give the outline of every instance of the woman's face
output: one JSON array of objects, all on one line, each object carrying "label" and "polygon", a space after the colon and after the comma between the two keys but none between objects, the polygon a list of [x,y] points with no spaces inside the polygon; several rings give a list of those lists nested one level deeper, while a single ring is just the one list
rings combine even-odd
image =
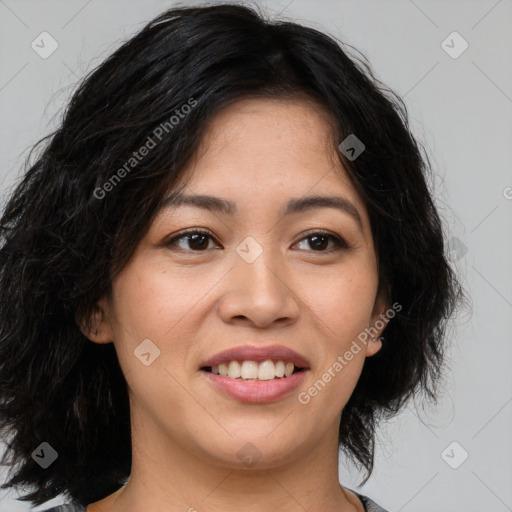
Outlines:
[{"label": "woman's face", "polygon": [[[113,282],[112,299],[99,301],[104,315],[98,318],[99,333],[91,339],[99,343],[113,341],[129,387],[135,439],[150,439],[162,449],[179,446],[180,450],[225,467],[242,467],[252,456],[260,468],[269,468],[309,453],[317,446],[336,445],[340,415],[358,380],[365,358],[380,350],[380,342],[359,343],[360,351],[353,350],[350,362],[344,356],[362,331],[373,325],[386,306],[377,297],[377,265],[368,216],[364,205],[335,155],[336,149],[325,113],[313,103],[297,100],[247,99],[228,106],[212,120],[200,149],[186,171],[191,178],[182,192],[183,196],[211,196],[216,199],[170,204],[160,211],[128,264]],[[208,361],[224,350],[253,347],[263,359],[288,361],[294,357],[278,351],[266,353],[267,347],[277,345],[294,351],[302,357],[302,371],[290,378],[261,374],[263,380],[224,378],[205,371]],[[311,202],[295,203],[313,195],[340,199],[337,207]],[[251,353],[220,356],[226,362],[258,359]],[[246,363],[246,378],[258,366]],[[208,234],[182,235],[184,230],[202,231]],[[218,207],[221,201],[232,203],[231,209]],[[268,362],[262,368],[273,370]]]}]

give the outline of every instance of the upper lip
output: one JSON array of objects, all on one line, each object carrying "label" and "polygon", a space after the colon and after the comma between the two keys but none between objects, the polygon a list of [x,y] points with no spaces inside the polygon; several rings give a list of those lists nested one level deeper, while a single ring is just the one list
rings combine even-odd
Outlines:
[{"label": "upper lip", "polygon": [[261,362],[267,360],[282,360],[286,362],[291,362],[297,367],[304,369],[309,368],[309,363],[306,358],[292,349],[282,345],[268,345],[264,346],[258,345],[244,345],[231,348],[218,353],[202,363],[201,367],[215,366],[221,363],[225,363],[234,360],[241,361],[252,360],[250,361]]}]

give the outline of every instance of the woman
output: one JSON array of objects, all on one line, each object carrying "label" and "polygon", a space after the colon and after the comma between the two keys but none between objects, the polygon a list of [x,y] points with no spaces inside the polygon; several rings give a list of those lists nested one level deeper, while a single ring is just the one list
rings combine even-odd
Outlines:
[{"label": "woman", "polygon": [[393,417],[416,392],[434,398],[443,363],[445,327],[463,293],[445,257],[442,225],[425,181],[428,165],[408,127],[406,111],[400,100],[373,78],[370,68],[349,57],[334,40],[316,30],[288,22],[272,22],[247,7],[228,5],[171,9],[152,21],[89,75],[73,96],[62,123],[15,190],[3,213],[0,284],[3,300],[0,307],[0,425],[9,446],[3,460],[18,468],[3,488],[29,484],[36,489],[22,498],[38,505],[64,492],[71,502],[51,511],[130,512],[153,510],[266,510],[385,511],[369,497],[340,485],[338,474],[338,448],[370,476],[373,468],[375,430],[380,419]]}]

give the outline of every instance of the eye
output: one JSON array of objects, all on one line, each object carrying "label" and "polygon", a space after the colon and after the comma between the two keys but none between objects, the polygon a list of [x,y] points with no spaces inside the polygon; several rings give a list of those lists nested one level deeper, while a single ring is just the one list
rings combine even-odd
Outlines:
[{"label": "eye", "polygon": [[[180,233],[164,244],[168,247],[177,247],[189,252],[203,252],[208,249],[209,241],[213,239],[212,235],[207,231],[196,229],[191,229]],[[188,249],[182,246],[188,243]]]},{"label": "eye", "polygon": [[[317,230],[308,234],[298,242],[299,244],[309,240],[308,245],[313,248],[313,252],[322,252],[329,253],[333,251],[344,249],[348,249],[349,245],[345,241],[339,237],[329,232]],[[329,241],[332,241],[334,248],[331,245],[331,248],[327,250],[324,249],[329,245]]]},{"label": "eye", "polygon": [[[206,252],[209,248],[209,242],[214,239],[210,232],[204,230],[193,228],[180,233],[164,244],[172,249],[176,247],[187,252]],[[313,248],[313,252],[318,252],[329,253],[337,250],[348,249],[349,245],[341,238],[329,232],[316,230],[311,232],[301,239],[297,244],[300,244],[308,241],[310,248]],[[329,242],[333,242],[329,249]]]}]

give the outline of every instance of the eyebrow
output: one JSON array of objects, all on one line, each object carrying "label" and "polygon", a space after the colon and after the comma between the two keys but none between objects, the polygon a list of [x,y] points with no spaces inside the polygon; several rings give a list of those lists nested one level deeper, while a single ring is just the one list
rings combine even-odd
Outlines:
[{"label": "eyebrow", "polygon": [[[357,223],[362,231],[363,225],[361,215],[355,206],[347,199],[340,196],[328,196],[312,195],[301,198],[294,198],[288,201],[284,206],[281,213],[284,216],[300,213],[314,209],[323,208],[335,208],[352,217]],[[185,195],[182,193],[176,192],[164,199],[159,207],[159,211],[166,208],[172,207],[176,208],[180,206],[188,205],[211,211],[229,215],[233,215],[237,213],[237,205],[233,201],[215,196],[205,195]]]}]

